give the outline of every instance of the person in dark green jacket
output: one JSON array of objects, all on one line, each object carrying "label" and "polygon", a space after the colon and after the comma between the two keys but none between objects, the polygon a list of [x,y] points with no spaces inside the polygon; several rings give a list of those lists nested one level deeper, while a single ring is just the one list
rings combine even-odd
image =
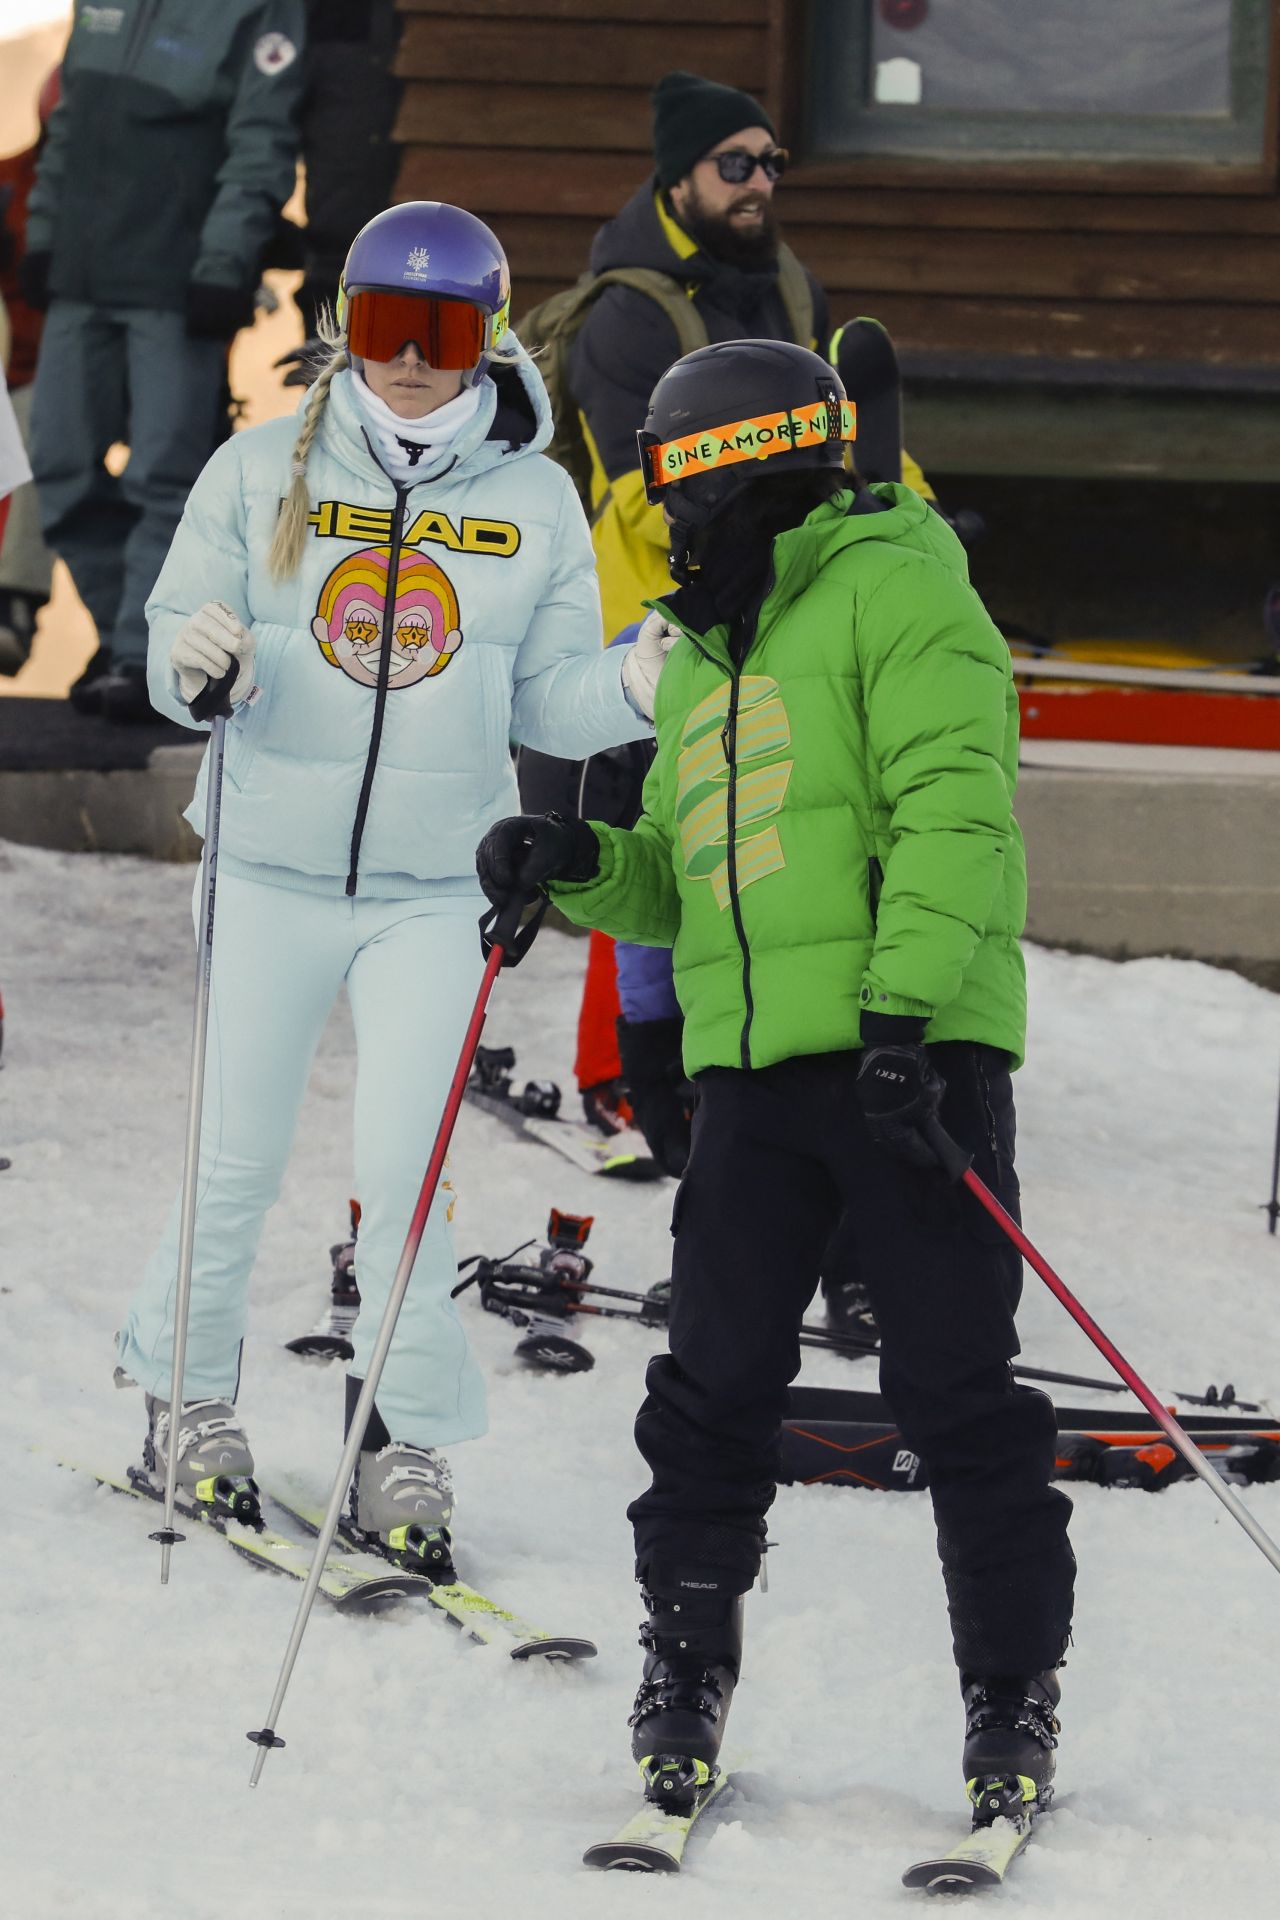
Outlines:
[{"label": "person in dark green jacket", "polygon": [[788,1386],[800,1369],[798,1330],[836,1223],[853,1235],[882,1334],[881,1384],[906,1445],[926,1462],[966,1715],[964,1767],[976,1821],[1047,1802],[1055,1762],[1059,1666],[1070,1634],[1074,1564],[1066,1532],[1070,1503],[1051,1483],[1057,1423],[1049,1400],[1012,1382],[1021,1264],[1007,1241],[938,1162],[937,1126],[958,1142],[1011,1214],[1018,1210],[1011,1071],[1023,1057],[1025,864],[1013,811],[1018,713],[1006,647],[968,582],[963,548],[941,518],[904,486],[850,484],[841,459],[855,422],[838,378],[818,356],[784,342],[727,342],[684,357],[657,384],[640,444],[651,496],[665,506],[677,592],[654,604],[647,623],[668,649],[656,689],[657,755],[633,830],[523,815],[494,827],[477,853],[481,883],[495,902],[541,885],[570,918],[630,941],[673,947],[687,1070],[698,1089],[690,1161],[676,1200],[670,1353],[652,1361],[635,1434],[653,1483],[630,1507],[646,1618],[644,1675],[632,1720],[634,1753],[655,1802],[686,1805],[713,1773],[741,1657],[742,1598],[759,1573]]},{"label": "person in dark green jacket", "polygon": [[[227,427],[225,403],[227,348],[238,329],[251,323],[263,252],[295,180],[297,141],[294,119],[302,82],[303,0],[225,0],[199,7],[190,0],[117,0],[117,4],[78,6],[62,66],[61,99],[51,118],[28,206],[26,250],[20,269],[25,297],[47,312],[33,395],[32,460],[46,542],[65,562],[98,631],[99,650],[70,694],[75,708],[117,720],[154,720],[146,690],[147,626],[144,610],[193,484]],[[131,450],[122,474],[108,470],[104,456],[120,441]]]}]

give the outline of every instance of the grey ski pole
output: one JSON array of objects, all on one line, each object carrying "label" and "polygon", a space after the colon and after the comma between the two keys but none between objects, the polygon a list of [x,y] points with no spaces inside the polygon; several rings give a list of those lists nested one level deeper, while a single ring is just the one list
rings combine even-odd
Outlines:
[{"label": "grey ski pole", "polygon": [[1268,1216],[1268,1231],[1273,1237],[1277,1232],[1277,1223],[1280,1218],[1280,1099],[1278,1102],[1276,1132],[1273,1154],[1273,1167],[1270,1200],[1262,1207]]},{"label": "grey ski pole", "polygon": [[286,1745],[275,1730],[361,1446],[430,1209],[433,1202],[483,1026],[489,998],[501,967],[518,964],[532,943],[547,907],[546,898],[523,928],[519,921],[530,896],[518,894],[501,909],[485,913],[480,924],[486,967],[469,1022],[419,1194],[349,1430],[265,1724],[245,1736],[257,1747],[249,1785],[256,1788],[269,1750]]},{"label": "grey ski pole", "polygon": [[186,1538],[173,1525],[194,1236],[196,1197],[213,943],[217,861],[226,719],[230,712],[230,691],[240,669],[236,660],[219,682],[209,682],[189,705],[193,720],[212,718],[201,872],[201,889],[188,1106],[188,1121],[183,1174],[170,1400],[163,1525],[149,1537],[161,1543],[161,1584],[168,1584],[172,1545]]}]

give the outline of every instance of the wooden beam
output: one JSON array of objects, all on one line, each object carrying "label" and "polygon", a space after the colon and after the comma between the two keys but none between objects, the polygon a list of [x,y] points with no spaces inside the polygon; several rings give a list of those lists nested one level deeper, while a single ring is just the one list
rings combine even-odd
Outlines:
[{"label": "wooden beam", "polygon": [[904,232],[943,229],[984,229],[1004,232],[1174,234],[1231,234],[1280,235],[1280,195],[1269,199],[1253,197],[1215,198],[1207,195],[1165,196],[1108,196],[972,191],[944,196],[932,191],[901,187],[867,192],[811,188],[801,174],[788,174],[778,193],[777,206],[782,226],[790,236],[807,227],[841,228],[886,227]]},{"label": "wooden beam", "polygon": [[1280,340],[1274,310],[1261,305],[1188,304],[1176,307],[1164,302],[1094,303],[916,295],[880,289],[869,281],[846,278],[827,287],[833,321],[837,323],[861,312],[880,318],[901,350],[940,354],[1041,355],[1081,361],[1174,361],[1191,357],[1213,365],[1280,366]]},{"label": "wooden beam", "polygon": [[929,475],[949,473],[1091,478],[1280,482],[1280,401],[1237,400],[1225,404],[1221,396],[1156,396],[1116,393],[1086,407],[1068,395],[983,389],[960,394],[907,391],[905,430],[910,449]]},{"label": "wooden beam", "polygon": [[395,74],[406,79],[471,82],[480,73],[489,83],[595,87],[625,78],[631,85],[649,87],[671,68],[675,55],[692,70],[713,72],[719,81],[759,92],[766,80],[766,36],[763,28],[682,25],[675,37],[669,28],[650,24],[616,25],[605,23],[524,21],[517,32],[506,21],[409,16],[405,22],[395,62]]},{"label": "wooden beam", "polygon": [[1280,273],[1280,247],[1272,237],[1201,235],[1193,246],[1177,235],[1082,234],[1021,234],[1014,240],[1003,234],[933,230],[926,233],[869,228],[856,231],[788,227],[792,244],[823,285],[863,284],[894,291],[957,296],[1028,298],[1096,303],[1170,302],[1255,304],[1269,313],[1280,352],[1280,311],[1275,304]]},{"label": "wooden beam", "polygon": [[439,147],[415,145],[405,150],[398,182],[398,199],[439,198],[461,205],[485,216],[510,214],[579,215],[601,220],[615,213],[652,174],[652,161],[646,154],[628,154],[522,150],[517,157],[486,147]]},{"label": "wooden beam", "polygon": [[[673,0],[449,0],[449,5],[437,0],[397,0],[398,11],[406,15],[424,15],[447,20],[462,18],[502,18],[528,22],[550,20],[569,20],[593,24],[615,22],[630,24],[650,22],[673,28]],[[767,0],[678,0],[679,25],[694,24],[763,26],[766,20]],[[673,61],[680,56],[680,48],[671,46]]]},{"label": "wooden beam", "polygon": [[495,151],[552,147],[580,151],[628,151],[645,156],[651,166],[652,141],[651,116],[647,90],[623,87],[519,86],[410,82],[404,87],[392,137],[402,144],[474,146]]}]

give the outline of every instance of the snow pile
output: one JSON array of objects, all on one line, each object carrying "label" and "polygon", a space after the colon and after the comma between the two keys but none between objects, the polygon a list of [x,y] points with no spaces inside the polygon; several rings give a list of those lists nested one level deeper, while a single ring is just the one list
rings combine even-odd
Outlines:
[{"label": "snow pile", "polygon": [[[492,1435],[456,1452],[461,1553],[470,1577],[548,1628],[593,1635],[601,1657],[581,1672],[514,1668],[499,1651],[469,1648],[431,1616],[353,1622],[316,1610],[280,1723],[287,1742],[250,1795],[248,1728],[263,1724],[298,1595],[194,1532],[161,1590],[152,1514],[55,1468],[52,1454],[118,1469],[137,1452],[142,1402],[111,1390],[111,1335],[181,1172],[191,995],[190,870],[0,846],[0,981],[8,1015],[0,1107],[0,1301],[8,1373],[0,1413],[9,1483],[1,1580],[6,1626],[5,1909],[19,1915],[246,1917],[402,1914],[427,1904],[472,1917],[646,1915],[902,1914],[904,1865],[960,1836],[959,1714],[927,1499],[784,1489],[771,1516],[770,1592],[749,1603],[747,1662],[728,1741],[747,1778],[673,1883],[585,1874],[580,1849],[620,1824],[633,1796],[625,1721],[638,1670],[626,1505],[642,1480],[629,1431],[654,1333],[606,1320],[582,1323],[597,1369],[568,1379],[531,1376],[512,1361],[515,1331],[467,1298],[470,1330],[491,1378]],[[1142,1374],[1161,1389],[1233,1382],[1251,1399],[1280,1394],[1280,1249],[1263,1222],[1280,1044],[1280,1001],[1234,976],[1185,962],[1110,963],[1031,950],[1031,1058],[1018,1083],[1027,1229]],[[1144,1915],[1269,1902],[1280,1824],[1265,1748],[1280,1647],[1277,1577],[1203,1488],[1184,1484],[1158,1496],[1078,1490],[1073,1536],[1080,1567],[1076,1644],[1064,1682],[1063,1801],[1003,1895],[1029,1916]],[[293,1162],[259,1257],[241,1403],[264,1474],[289,1470],[323,1496],[341,1449],[342,1376],[281,1352],[319,1313],[349,1191],[352,1039],[344,1008],[333,1019],[314,1072]],[[503,1252],[542,1228],[549,1203],[597,1215],[590,1248],[603,1283],[641,1289],[667,1273],[671,1190],[595,1181],[467,1108],[454,1149],[459,1252]],[[520,1073],[569,1080],[582,945],[545,933],[533,957],[498,986],[486,1039],[517,1046]],[[1022,1318],[1027,1360],[1096,1376],[1106,1367],[1032,1276]],[[871,1366],[809,1353],[807,1382],[872,1386]],[[1280,1535],[1280,1487],[1245,1493],[1263,1525]]]}]

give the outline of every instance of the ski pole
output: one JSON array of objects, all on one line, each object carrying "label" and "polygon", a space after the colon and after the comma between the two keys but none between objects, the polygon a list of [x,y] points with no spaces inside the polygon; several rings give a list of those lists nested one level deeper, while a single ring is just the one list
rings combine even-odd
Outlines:
[{"label": "ski pole", "polygon": [[532,895],[516,895],[501,909],[489,910],[479,921],[486,964],[422,1183],[336,1475],[266,1721],[261,1729],[248,1731],[247,1738],[258,1747],[249,1784],[256,1788],[269,1750],[285,1745],[275,1729],[340,1515],[374,1405],[376,1393],[445,1160],[484,1023],[488,1001],[501,967],[518,964],[532,943],[548,906],[545,896],[529,921],[521,928],[520,918]]},{"label": "ski pole", "polygon": [[[800,1343],[817,1349],[878,1358],[882,1349],[877,1342],[859,1339],[832,1329],[805,1322],[800,1327]],[[1123,1382],[1077,1375],[1018,1364],[1010,1368],[1016,1379],[1079,1387],[1094,1391],[1121,1394],[1127,1390]],[[1226,1385],[1220,1394],[1213,1386],[1205,1395],[1172,1389],[1173,1397],[1188,1405],[1224,1408],[1244,1413],[1257,1413],[1267,1411],[1262,1405],[1237,1399],[1233,1385]]]},{"label": "ski pole", "polygon": [[1273,1237],[1277,1232],[1277,1222],[1280,1217],[1280,1099],[1278,1099],[1276,1131],[1273,1159],[1273,1168],[1270,1199],[1263,1209],[1268,1215],[1268,1231]]},{"label": "ski pole", "polygon": [[149,1537],[161,1544],[161,1585],[168,1584],[172,1545],[185,1539],[173,1526],[195,1226],[196,1200],[214,928],[216,880],[226,721],[231,711],[230,694],[241,665],[235,660],[219,682],[209,681],[188,705],[193,720],[211,719],[211,728],[202,859],[198,944],[188,1102],[188,1121],[182,1185],[179,1251],[174,1314],[175,1320],[169,1410],[163,1526]]},{"label": "ski pole", "polygon": [[1276,1571],[1280,1573],[1280,1549],[1215,1471],[1173,1415],[1163,1405],[1093,1319],[972,1168],[971,1158],[946,1132],[936,1118],[929,1121],[924,1132],[944,1171],[954,1180],[962,1181],[1143,1405],[1187,1463],[1220,1500]]}]

